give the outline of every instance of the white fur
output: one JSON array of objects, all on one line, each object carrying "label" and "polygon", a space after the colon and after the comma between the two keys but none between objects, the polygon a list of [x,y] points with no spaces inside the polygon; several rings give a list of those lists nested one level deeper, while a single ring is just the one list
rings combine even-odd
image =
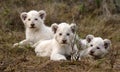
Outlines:
[{"label": "white fur", "polygon": [[[53,37],[53,33],[50,27],[47,27],[44,23],[45,18],[46,16],[46,12],[43,10],[38,11],[32,10],[28,12],[24,12],[20,14],[22,15],[20,16],[25,26],[26,31],[25,29],[25,31],[26,39],[25,39],[18,43],[15,43],[14,46],[21,45],[25,45],[29,44],[32,45],[40,40],[49,39],[51,39]],[[30,25],[33,24],[34,24],[34,26]]]},{"label": "white fur", "polygon": [[[52,25],[52,28],[55,34],[53,39],[49,40],[45,40],[40,42],[38,46],[36,46],[35,51],[36,55],[38,56],[42,56],[42,57],[46,56],[50,57],[51,60],[67,60],[65,56],[66,55],[70,55],[72,51],[72,49],[71,44],[74,38],[74,32],[73,32],[75,29],[75,24],[72,24],[70,25],[66,23],[60,23],[59,25],[55,24]],[[75,45],[73,49],[76,50],[77,50],[77,48]],[[65,40],[67,41],[62,41]]]},{"label": "white fur", "polygon": [[88,41],[87,43],[86,39],[81,39],[79,40],[80,44],[80,45],[82,49],[86,49],[87,47]]},{"label": "white fur", "polygon": [[[80,43],[84,44],[82,45],[83,47],[87,47],[88,48],[83,48],[83,49],[80,53],[80,57],[92,57],[97,59],[98,58],[103,58],[109,51],[111,43],[111,41],[107,39],[104,39],[104,40],[100,37],[94,37],[93,35],[89,35],[86,37],[87,38],[83,40],[85,41],[81,40],[80,39],[81,42]],[[85,46],[85,45],[86,45],[87,46]]]}]

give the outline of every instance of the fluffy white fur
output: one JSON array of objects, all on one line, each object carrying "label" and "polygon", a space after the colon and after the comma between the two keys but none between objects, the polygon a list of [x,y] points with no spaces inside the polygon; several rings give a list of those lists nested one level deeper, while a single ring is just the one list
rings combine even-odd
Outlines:
[{"label": "fluffy white fur", "polygon": [[40,42],[39,45],[36,46],[35,51],[36,55],[39,56],[45,57],[46,56],[50,57],[51,60],[56,60],[54,61],[61,60],[67,60],[66,56],[67,56],[71,55],[72,51],[73,48],[73,50],[77,50],[77,47],[75,46],[72,48],[71,45],[73,41],[74,37],[74,34],[76,26],[77,25],[73,24],[70,25],[66,23],[60,23],[59,25],[55,24],[52,25],[52,29],[54,32],[54,38],[50,40],[45,40]]},{"label": "fluffy white fur", "polygon": [[92,57],[96,59],[102,58],[108,53],[110,48],[111,42],[109,39],[103,39],[100,37],[95,37],[92,35],[88,35],[85,37],[87,38],[82,40],[81,38],[80,42],[83,48],[83,49],[80,53],[80,57]]},{"label": "fluffy white fur", "polygon": [[25,39],[18,43],[15,43],[14,46],[23,45],[32,45],[40,40],[49,39],[51,39],[53,37],[53,33],[50,27],[47,27],[44,23],[45,18],[46,16],[46,12],[43,10],[38,11],[32,10],[28,12],[25,12],[21,13],[21,15],[20,16],[23,22],[25,27],[25,31],[26,39]]}]

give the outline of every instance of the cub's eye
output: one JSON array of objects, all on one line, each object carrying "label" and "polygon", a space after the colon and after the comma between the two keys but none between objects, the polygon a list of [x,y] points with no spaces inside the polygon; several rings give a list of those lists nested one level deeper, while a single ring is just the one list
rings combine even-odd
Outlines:
[{"label": "cub's eye", "polygon": [[91,44],[90,46],[92,47],[94,45]]},{"label": "cub's eye", "polygon": [[35,20],[38,20],[36,17]]},{"label": "cub's eye", "polygon": [[71,34],[67,33],[67,37],[68,36]]},{"label": "cub's eye", "polygon": [[97,49],[100,49],[98,46]]},{"label": "cub's eye", "polygon": [[28,21],[32,20],[30,19],[29,17]]},{"label": "cub's eye", "polygon": [[63,33],[59,33],[60,37],[62,34]]}]

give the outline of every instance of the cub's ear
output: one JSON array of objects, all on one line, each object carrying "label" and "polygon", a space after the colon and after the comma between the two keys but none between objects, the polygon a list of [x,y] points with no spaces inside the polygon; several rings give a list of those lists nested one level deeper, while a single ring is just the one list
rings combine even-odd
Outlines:
[{"label": "cub's ear", "polygon": [[27,12],[22,12],[20,16],[23,22],[27,17]]},{"label": "cub's ear", "polygon": [[87,35],[86,38],[87,42],[90,43],[94,37],[93,35]]},{"label": "cub's ear", "polygon": [[104,43],[105,49],[109,48],[111,45],[111,41],[108,39],[104,39]]},{"label": "cub's ear", "polygon": [[54,33],[55,34],[58,28],[58,24],[57,23],[53,23],[55,24],[52,24],[51,29],[52,27],[52,30]]},{"label": "cub's ear", "polygon": [[75,23],[71,23],[70,27],[73,33],[75,33],[76,29],[76,24]]},{"label": "cub's ear", "polygon": [[39,13],[40,18],[43,20],[45,20],[46,14],[47,13],[43,10],[40,10]]}]

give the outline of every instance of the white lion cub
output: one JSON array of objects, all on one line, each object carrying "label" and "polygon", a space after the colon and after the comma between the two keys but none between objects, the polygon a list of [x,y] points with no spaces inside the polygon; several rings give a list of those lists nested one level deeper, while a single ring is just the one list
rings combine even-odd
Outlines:
[{"label": "white lion cub", "polygon": [[26,37],[27,38],[18,43],[15,43],[14,46],[23,45],[29,45],[30,44],[31,45],[39,41],[39,40],[50,39],[53,37],[53,33],[51,28],[46,26],[44,23],[45,18],[46,16],[46,12],[43,10],[38,11],[32,10],[28,12],[25,12],[21,13],[21,15],[20,16],[25,26],[26,31],[25,29],[25,31]]},{"label": "white lion cub", "polygon": [[37,56],[42,56],[42,57],[46,56],[50,57],[51,60],[56,60],[54,61],[59,60],[67,60],[66,56],[69,56],[71,54],[72,50],[72,49],[77,50],[77,48],[75,45],[73,49],[71,46],[72,42],[73,42],[75,29],[76,28],[76,24],[72,24],[70,25],[66,23],[60,23],[59,25],[55,24],[52,24],[52,29],[54,32],[54,38],[50,40],[41,41],[37,47],[36,45],[35,52]]},{"label": "white lion cub", "polygon": [[[103,58],[109,51],[110,50],[111,42],[109,39],[104,39],[104,40],[100,37],[95,37],[92,35],[88,35],[87,34],[86,39],[82,40],[80,40],[81,44],[83,48],[83,49],[80,53],[80,57],[93,57],[95,59]],[[85,49],[85,47],[86,47],[86,48]]]}]

